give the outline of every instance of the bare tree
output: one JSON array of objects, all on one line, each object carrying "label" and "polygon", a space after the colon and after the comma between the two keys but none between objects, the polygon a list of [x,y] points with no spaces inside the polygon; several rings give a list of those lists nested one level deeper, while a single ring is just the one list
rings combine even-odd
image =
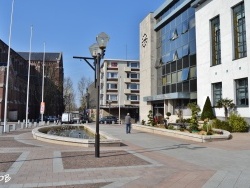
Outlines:
[{"label": "bare tree", "polygon": [[78,83],[78,90],[80,97],[80,105],[81,103],[80,109],[84,109],[87,108],[87,102],[86,97],[88,97],[87,90],[87,89],[90,85],[92,82],[90,78],[87,78],[83,76],[79,82]]},{"label": "bare tree", "polygon": [[63,87],[64,101],[65,111],[69,112],[76,109],[75,98],[75,94],[73,86],[73,83],[70,77],[66,77],[65,79],[64,77],[64,89]]}]

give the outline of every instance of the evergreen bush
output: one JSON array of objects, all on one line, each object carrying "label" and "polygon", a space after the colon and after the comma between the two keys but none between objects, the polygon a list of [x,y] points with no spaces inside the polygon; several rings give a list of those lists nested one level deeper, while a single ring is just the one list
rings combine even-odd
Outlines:
[{"label": "evergreen bush", "polygon": [[147,124],[151,126],[154,126],[155,124],[153,116],[153,114],[152,110],[149,110],[148,119],[148,120]]},{"label": "evergreen bush", "polygon": [[215,117],[211,104],[211,102],[209,96],[207,96],[202,112],[201,117],[202,120],[209,118],[207,119],[214,119]]}]

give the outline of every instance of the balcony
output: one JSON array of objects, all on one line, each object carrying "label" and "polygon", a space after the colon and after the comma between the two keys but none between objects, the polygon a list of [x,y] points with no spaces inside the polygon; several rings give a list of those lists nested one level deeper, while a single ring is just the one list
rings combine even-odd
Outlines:
[{"label": "balcony", "polygon": [[124,103],[124,105],[131,105],[131,101],[127,100],[125,100]]},{"label": "balcony", "polygon": [[131,82],[131,78],[124,78],[124,82],[126,83],[130,83]]},{"label": "balcony", "polygon": [[131,92],[131,90],[129,89],[124,89],[124,93],[126,94],[130,94]]},{"label": "balcony", "polygon": [[131,72],[131,67],[124,67],[124,71],[127,72]]}]

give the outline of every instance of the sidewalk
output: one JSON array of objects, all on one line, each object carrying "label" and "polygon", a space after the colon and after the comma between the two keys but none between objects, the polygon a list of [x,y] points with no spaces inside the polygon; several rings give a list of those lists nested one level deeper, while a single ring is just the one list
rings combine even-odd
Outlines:
[{"label": "sidewalk", "polygon": [[[233,139],[225,141],[206,143],[200,143],[152,134],[140,132],[133,130],[131,134],[125,134],[125,125],[100,125],[100,130],[112,135],[123,140],[123,145],[120,147],[100,147],[100,158],[95,158],[94,148],[88,148],[58,145],[34,140],[31,133],[31,129],[20,129],[0,136],[0,187],[44,187],[48,188],[57,187],[66,188],[70,187],[81,188],[96,188],[100,187],[109,188],[125,187],[132,188],[155,187],[164,188],[168,187],[172,188],[187,187],[193,188],[202,187],[208,188],[215,187],[231,187],[250,188],[250,133],[233,133]],[[88,124],[94,127],[94,124]]]}]

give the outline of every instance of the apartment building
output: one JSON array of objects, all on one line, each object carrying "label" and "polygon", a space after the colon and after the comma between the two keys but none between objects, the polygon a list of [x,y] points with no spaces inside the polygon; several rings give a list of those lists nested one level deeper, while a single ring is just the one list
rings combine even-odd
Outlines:
[{"label": "apartment building", "polygon": [[147,115],[149,114],[149,110],[153,110],[153,115],[161,118],[166,117],[166,113],[176,114],[179,109],[183,109],[183,115],[190,115],[190,110],[187,109],[187,104],[190,102],[196,101],[197,97],[196,55],[196,40],[195,35],[196,31],[195,22],[195,9],[190,5],[195,1],[191,0],[166,0],[157,10],[147,16],[140,24],[140,77],[141,75],[140,84],[141,92],[140,105],[140,120],[147,119]]},{"label": "apartment building", "polygon": [[[197,81],[198,103],[202,107],[204,104],[207,96],[209,96],[213,105],[216,105],[217,101],[223,98],[231,98],[236,105],[236,109],[239,114],[250,122],[249,92],[250,60],[249,56],[250,52],[250,0],[197,0],[193,3],[193,7],[196,8],[196,15],[197,67]],[[224,109],[215,108],[216,117],[224,117]]]},{"label": "apartment building", "polygon": [[100,101],[101,117],[107,115],[113,115],[119,117],[122,121],[128,112],[130,112],[132,118],[138,120],[139,114],[140,89],[140,64],[138,60],[133,60],[111,59],[104,59],[101,65],[100,73],[101,71],[100,80]]}]

